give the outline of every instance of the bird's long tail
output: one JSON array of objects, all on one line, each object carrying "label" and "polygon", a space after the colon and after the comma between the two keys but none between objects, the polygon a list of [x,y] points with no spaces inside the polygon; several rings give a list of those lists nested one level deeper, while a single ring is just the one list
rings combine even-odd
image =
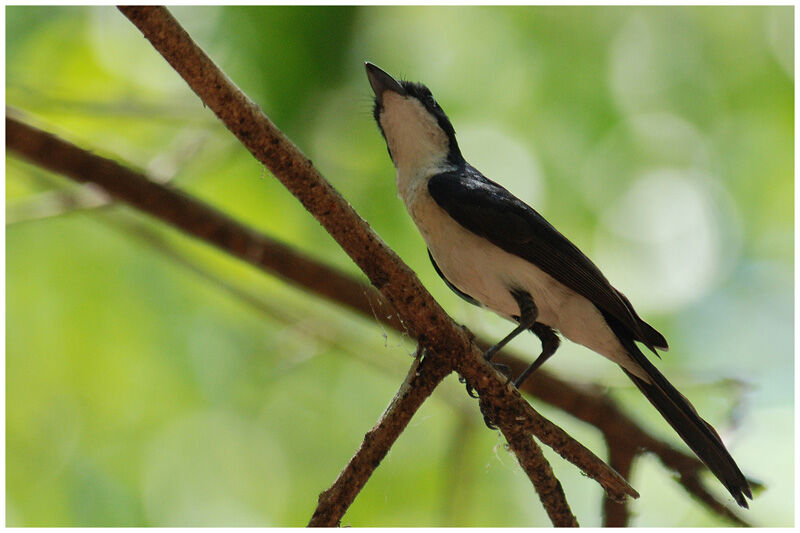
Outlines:
[{"label": "bird's long tail", "polygon": [[723,484],[741,507],[749,508],[745,497],[752,499],[752,494],[748,482],[712,426],[700,417],[692,405],[647,359],[631,340],[622,344],[650,378],[650,383],[622,369],[698,457]]}]

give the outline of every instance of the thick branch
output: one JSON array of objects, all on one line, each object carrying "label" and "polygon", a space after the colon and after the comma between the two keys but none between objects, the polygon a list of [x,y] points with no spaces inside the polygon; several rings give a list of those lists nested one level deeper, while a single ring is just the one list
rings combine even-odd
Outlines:
[{"label": "thick branch", "polygon": [[[173,188],[150,181],[145,176],[111,160],[100,157],[26,124],[12,117],[13,109],[6,119],[6,146],[10,150],[42,167],[83,183],[93,183],[120,200],[226,252],[319,295],[370,315],[373,310],[386,309],[385,300],[370,287],[356,281],[348,275],[314,261],[290,247],[253,230],[207,205]],[[401,331],[403,326],[393,313],[377,313],[380,320],[389,326]]]}]

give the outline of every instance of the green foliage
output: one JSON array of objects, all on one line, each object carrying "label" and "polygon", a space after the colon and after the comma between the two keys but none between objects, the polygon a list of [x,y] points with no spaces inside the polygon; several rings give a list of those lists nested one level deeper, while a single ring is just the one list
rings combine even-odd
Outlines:
[{"label": "green foliage", "polygon": [[[203,48],[303,150],[458,320],[491,337],[506,333],[510,325],[460,301],[436,277],[417,233],[396,196],[392,167],[373,119],[363,62],[370,59],[390,72],[427,83],[456,126],[463,152],[475,166],[528,201],[591,256],[646,317],[668,336],[672,350],[658,364],[721,433],[745,472],[768,486],[745,516],[759,526],[790,526],[793,515],[793,364],[792,321],[794,114],[792,7],[261,7],[176,7],[172,12]],[[6,166],[6,524],[32,526],[305,525],[320,493],[330,485],[389,401],[405,374],[413,347],[406,338],[285,285],[120,205],[23,221],[24,208],[45,206],[45,192],[75,192],[76,186],[8,156]],[[321,260],[358,275],[356,268],[312,218],[231,136],[125,18],[111,7],[6,7],[6,104],[23,111],[28,120],[91,150],[140,168]],[[345,517],[344,524],[366,526],[527,526],[548,524],[534,491],[497,435],[485,429],[476,405],[452,376],[422,408]],[[688,498],[654,459],[639,461],[631,481],[643,496],[632,505],[635,525],[725,525]],[[611,363],[567,342],[547,369],[607,387],[651,430],[683,446]],[[548,454],[582,525],[600,525],[601,490],[562,459]],[[538,403],[537,408],[602,456],[603,441],[593,429]],[[535,356],[539,345],[531,336],[513,342],[516,350]],[[745,381],[744,388],[720,380],[729,378]]]}]

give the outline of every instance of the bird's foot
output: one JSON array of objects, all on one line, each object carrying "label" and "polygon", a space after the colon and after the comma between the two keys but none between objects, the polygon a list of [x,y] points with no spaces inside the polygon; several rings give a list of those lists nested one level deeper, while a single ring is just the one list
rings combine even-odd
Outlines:
[{"label": "bird's foot", "polygon": [[[495,363],[490,361],[489,364],[496,370],[502,374],[506,377],[506,386],[511,380],[511,369],[508,365],[501,363]],[[460,376],[459,381],[460,383],[465,384],[468,395],[473,398],[478,398],[478,396],[475,392],[472,386],[465,378]]]},{"label": "bird's foot", "polygon": [[460,383],[465,384],[468,395],[473,398],[478,398],[478,395],[474,393],[474,389],[470,383],[463,377],[459,375],[459,379],[458,377]]},{"label": "bird's foot", "polygon": [[488,406],[489,405],[479,400],[479,407],[481,412],[483,416],[484,422],[488,429],[493,431],[498,429],[498,426],[491,421],[495,418],[489,411]]}]

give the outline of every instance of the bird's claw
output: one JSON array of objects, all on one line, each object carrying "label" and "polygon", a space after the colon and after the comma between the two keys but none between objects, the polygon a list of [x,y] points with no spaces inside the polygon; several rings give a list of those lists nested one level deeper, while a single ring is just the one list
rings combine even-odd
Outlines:
[{"label": "bird's claw", "polygon": [[498,429],[498,426],[492,422],[493,417],[491,417],[489,412],[487,412],[487,404],[482,401],[479,401],[479,407],[481,412],[483,416],[484,422],[487,427],[488,428],[493,431]]},{"label": "bird's claw", "polygon": [[[501,363],[494,363],[489,361],[493,368],[502,374],[507,378],[505,385],[511,382],[511,369],[508,365]],[[468,395],[473,398],[479,398],[471,384],[461,375],[458,379],[460,383],[465,384]],[[485,420],[489,429],[496,429],[493,425],[489,423],[485,416]]]},{"label": "bird's claw", "polygon": [[478,395],[474,393],[474,389],[468,381],[463,377],[459,377],[459,382],[466,385],[466,390],[469,396],[473,398],[478,398]]}]

